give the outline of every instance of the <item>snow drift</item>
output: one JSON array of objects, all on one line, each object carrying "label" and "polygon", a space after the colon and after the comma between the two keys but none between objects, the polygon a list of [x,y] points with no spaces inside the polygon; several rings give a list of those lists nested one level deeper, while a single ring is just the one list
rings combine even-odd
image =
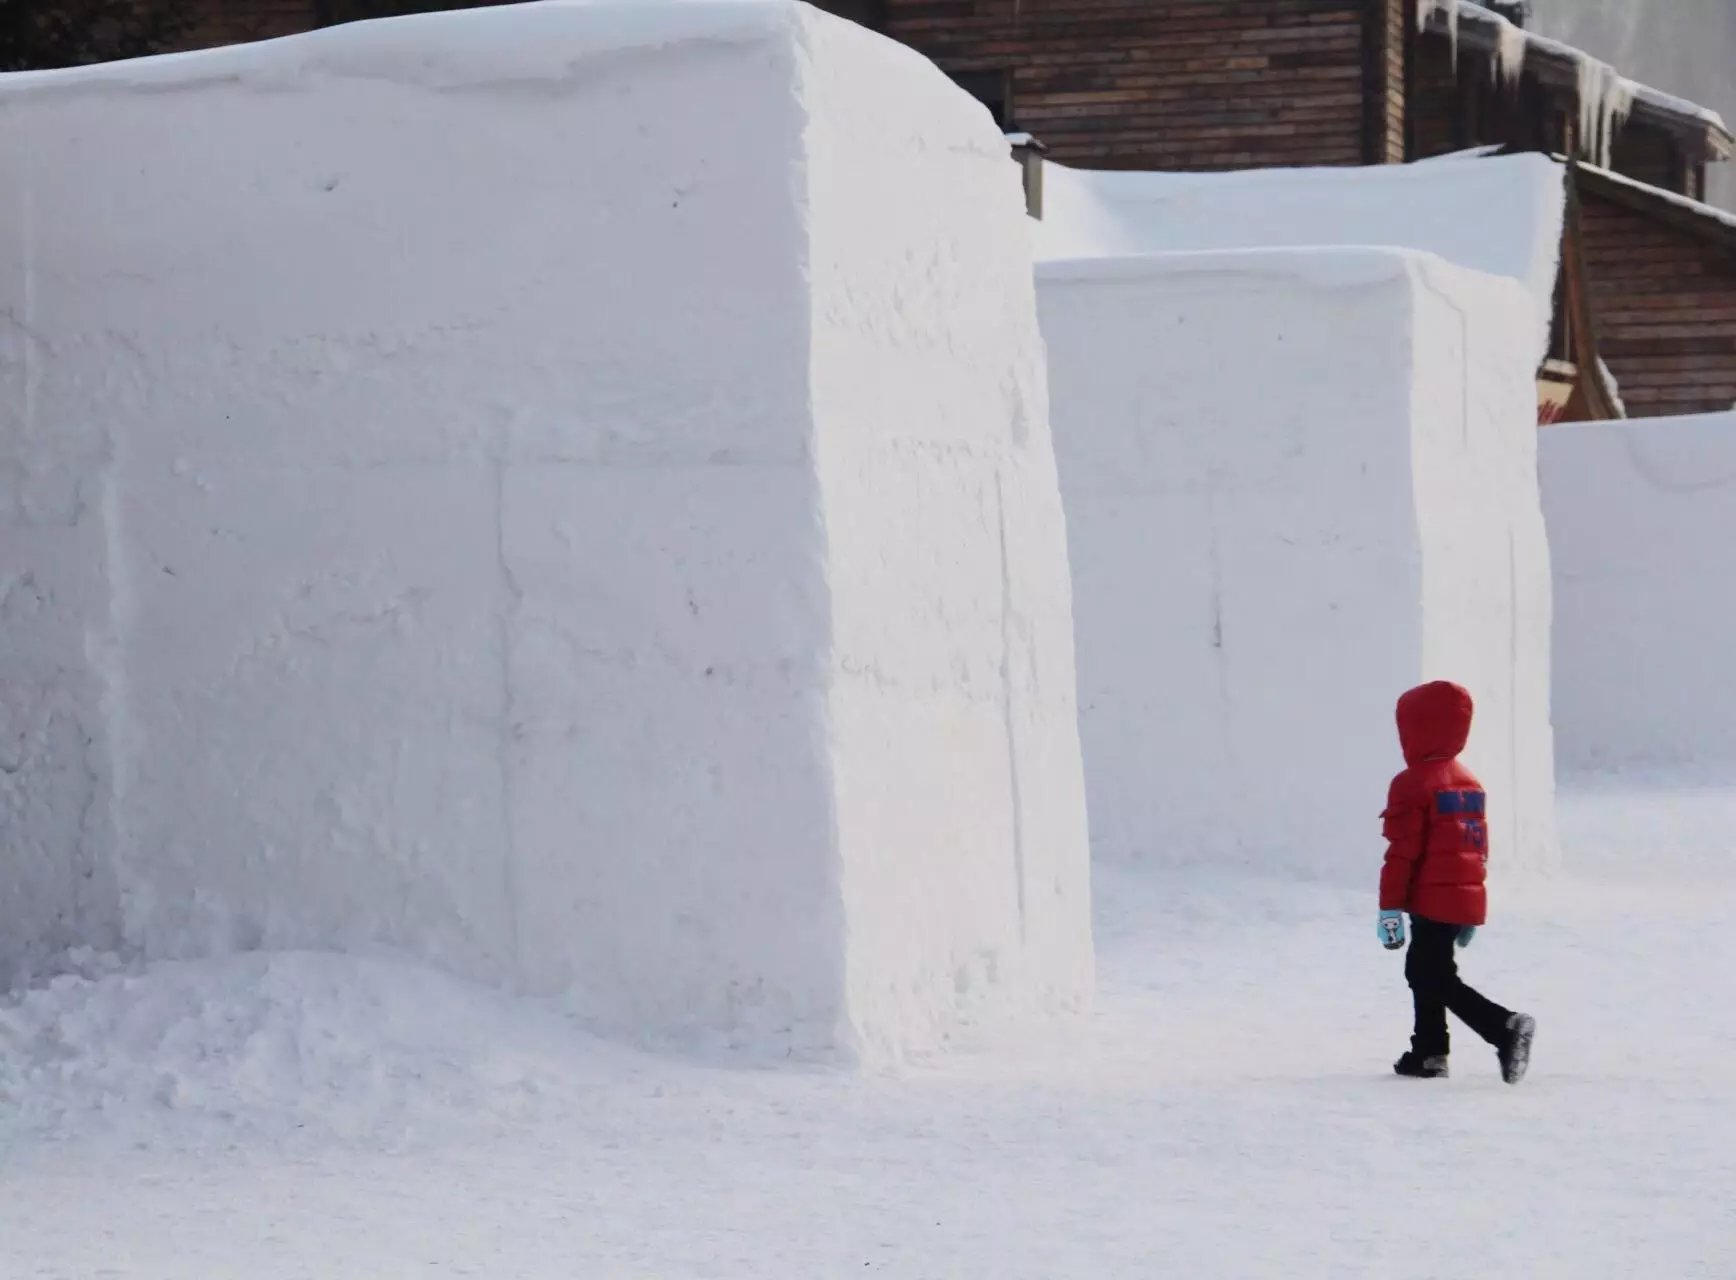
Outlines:
[{"label": "snow drift", "polygon": [[309,1135],[394,1143],[432,1123],[486,1126],[525,1117],[555,1098],[583,1103],[596,1087],[630,1077],[637,1064],[632,1049],[596,1041],[575,1029],[559,1010],[499,993],[403,960],[322,953],[279,952],[161,963],[133,970],[106,957],[74,957],[80,964],[43,985],[0,997],[0,1105],[7,1122],[40,1134],[56,1134],[97,1120],[123,1129],[159,1115],[212,1124],[231,1142],[237,1129],[261,1136]]},{"label": "snow drift", "polygon": [[634,1034],[707,1034],[888,1053],[935,1040],[982,995],[1074,1004],[1091,984],[1083,794],[1075,723],[1068,578],[1019,185],[989,116],[914,53],[797,5],[659,2],[510,6],[350,27],[250,48],[0,81],[2,401],[5,800],[24,876],[6,881],[0,974],[28,972],[59,946],[124,937],[155,957],[249,948],[403,947],[470,978],[568,995],[593,1024]]},{"label": "snow drift", "polygon": [[1736,684],[1731,683],[1728,607],[1736,582],[1728,544],[1736,525],[1736,414],[1564,426],[1542,433],[1540,473],[1554,563],[1556,608],[1554,701],[1561,764],[1572,771],[1736,771]]},{"label": "snow drift", "polygon": [[1081,707],[1094,852],[1109,859],[1252,864],[1332,878],[1373,875],[1385,781],[1402,766],[1392,719],[1395,695],[1423,678],[1453,678],[1471,689],[1479,711],[1467,759],[1489,786],[1492,835],[1500,866],[1542,866],[1554,859],[1552,753],[1548,712],[1549,571],[1535,475],[1535,370],[1542,346],[1533,297],[1520,283],[1399,249],[1319,248],[1192,253],[1046,263],[1038,282],[1076,593]]}]

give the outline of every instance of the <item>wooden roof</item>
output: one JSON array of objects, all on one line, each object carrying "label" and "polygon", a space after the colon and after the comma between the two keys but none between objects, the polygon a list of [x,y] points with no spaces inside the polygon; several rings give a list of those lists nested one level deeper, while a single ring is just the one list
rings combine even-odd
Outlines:
[{"label": "wooden roof", "polygon": [[[1626,79],[1622,84],[1633,93],[1627,116],[1628,121],[1667,132],[1699,158],[1711,161],[1726,160],[1736,153],[1736,139],[1718,114],[1700,105]],[[1581,73],[1586,67],[1606,65],[1573,46],[1527,31],[1521,33],[1524,46],[1523,74],[1577,103],[1584,81]],[[1436,35],[1456,38],[1459,46],[1494,62],[1502,58],[1504,49],[1515,37],[1514,25],[1500,14],[1476,4],[1460,0],[1455,28],[1444,10],[1433,13],[1427,30]]]},{"label": "wooden roof", "polygon": [[1659,221],[1676,227],[1723,249],[1736,253],[1736,214],[1688,197],[1650,185],[1604,168],[1581,162],[1570,166],[1578,187]]}]

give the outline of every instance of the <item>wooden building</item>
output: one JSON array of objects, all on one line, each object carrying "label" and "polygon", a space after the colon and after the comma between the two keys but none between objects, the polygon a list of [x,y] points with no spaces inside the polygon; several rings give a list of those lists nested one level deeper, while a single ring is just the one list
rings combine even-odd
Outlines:
[{"label": "wooden building", "polygon": [[[1417,0],[819,0],[820,6],[862,22],[923,52],[988,105],[1005,127],[1040,138],[1056,162],[1093,168],[1206,169],[1397,162],[1493,141],[1604,160],[1579,127],[1587,60],[1570,48],[1531,37],[1518,80],[1506,83],[1498,70],[1512,30],[1495,11],[1523,5],[1462,6],[1454,22],[1442,7],[1419,25]],[[1635,99],[1610,160],[1617,171],[1689,196],[1702,192],[1705,164],[1730,155],[1730,134],[1693,105],[1646,90]],[[188,46],[280,35],[361,17],[500,2],[496,0],[185,0],[194,20]]]},{"label": "wooden building", "polygon": [[[1192,170],[1401,162],[1484,145],[1557,154],[1573,170],[1556,331],[1538,384],[1542,421],[1619,415],[1618,385],[1629,414],[1695,412],[1736,402],[1736,223],[1700,203],[1707,165],[1730,157],[1733,138],[1718,118],[1687,102],[1630,83],[1578,51],[1522,31],[1524,0],[1452,5],[1446,0],[819,0],[820,6],[870,26],[925,53],[990,108],[1004,128],[1035,139],[1022,149],[1029,191],[1041,189],[1030,168],[1036,155],[1078,167]],[[194,17],[189,46],[279,35],[360,17],[497,2],[493,0],[186,0]]]},{"label": "wooden building", "polygon": [[1183,169],[1342,164],[1403,158],[1402,135],[1384,95],[1402,109],[1404,6],[1395,0],[1378,16],[1364,0],[943,0],[883,0],[876,6],[855,6],[875,27],[928,55],[992,108],[1003,123],[1041,138],[1057,162],[1092,168]]},{"label": "wooden building", "polygon": [[928,54],[992,110],[1005,128],[1035,136],[1055,161],[1082,167],[1192,170],[1400,162],[1483,146],[1547,152],[1570,166],[1570,187],[1555,330],[1539,379],[1539,422],[1685,412],[1736,403],[1736,224],[1699,204],[1708,165],[1731,156],[1732,136],[1716,116],[1680,99],[1631,83],[1581,51],[1523,32],[1524,4],[1418,6],[1420,0],[845,0],[829,5]]},{"label": "wooden building", "polygon": [[1728,410],[1736,401],[1736,217],[1701,203],[1708,165],[1731,157],[1732,137],[1718,117],[1688,102],[1619,80],[1610,69],[1559,43],[1529,38],[1521,68],[1513,67],[1512,29],[1471,7],[1461,13],[1455,49],[1437,22],[1417,40],[1412,57],[1411,156],[1418,158],[1486,144],[1557,154],[1569,166],[1570,192],[1556,343],[1540,376],[1540,420],[1647,417]]},{"label": "wooden building", "polygon": [[1580,223],[1599,352],[1614,373],[1628,417],[1648,417],[1726,411],[1736,404],[1736,216],[1607,170],[1581,166],[1575,174],[1582,214]]}]

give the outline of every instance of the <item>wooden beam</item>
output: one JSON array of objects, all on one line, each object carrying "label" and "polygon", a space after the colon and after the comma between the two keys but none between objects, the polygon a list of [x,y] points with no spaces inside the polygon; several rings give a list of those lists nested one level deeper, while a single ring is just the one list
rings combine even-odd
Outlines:
[{"label": "wooden beam", "polygon": [[1568,408],[1582,420],[1610,420],[1624,416],[1607,381],[1600,349],[1598,323],[1593,304],[1583,247],[1582,215],[1577,188],[1577,165],[1569,163],[1566,178],[1566,196],[1561,264],[1564,320],[1569,326],[1569,351],[1580,372],[1574,400]]},{"label": "wooden beam", "polygon": [[1364,0],[1362,12],[1363,34],[1362,65],[1362,151],[1365,164],[1402,162],[1407,155],[1406,118],[1408,111],[1408,13],[1416,0]]}]

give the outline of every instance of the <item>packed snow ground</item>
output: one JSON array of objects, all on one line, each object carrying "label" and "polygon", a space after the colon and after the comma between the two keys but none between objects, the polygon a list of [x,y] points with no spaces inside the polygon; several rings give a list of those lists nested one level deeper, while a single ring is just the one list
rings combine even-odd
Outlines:
[{"label": "packed snow ground", "polygon": [[[1385,1072],[1407,1029],[1400,961],[1374,943],[1370,893],[1273,881],[1235,882],[1125,869],[1098,872],[1101,993],[1093,1021],[1001,1055],[969,1050],[892,1075],[760,1068],[643,1055],[580,1035],[552,1012],[393,961],[278,954],[93,975],[7,1002],[0,1017],[0,1273],[8,1277],[237,1278],[687,1276],[1616,1276],[1729,1277],[1736,1265],[1736,1013],[1726,976],[1736,971],[1732,861],[1660,879],[1643,844],[1600,877],[1496,886],[1496,918],[1464,959],[1472,980],[1541,1019],[1533,1075],[1517,1090],[1499,1083],[1489,1051],[1459,1035],[1450,1082],[1401,1082]],[[1631,831],[1662,830],[1668,808],[1605,795],[1589,808],[1571,795],[1562,813],[1569,844],[1618,813]],[[1704,840],[1733,829],[1712,813]]]}]

